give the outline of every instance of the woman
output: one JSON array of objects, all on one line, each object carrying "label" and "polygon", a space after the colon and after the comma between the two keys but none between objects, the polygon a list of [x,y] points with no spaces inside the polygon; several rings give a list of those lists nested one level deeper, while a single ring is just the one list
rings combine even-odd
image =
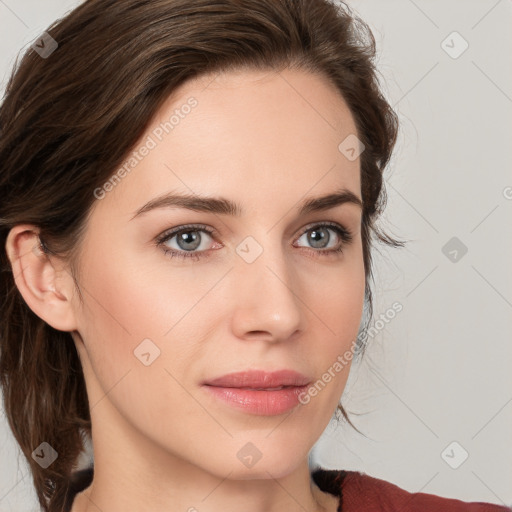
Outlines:
[{"label": "woman", "polygon": [[[2,174],[0,178],[2,265],[12,271],[2,273],[2,318],[0,371],[7,419],[29,463],[40,504],[45,512],[108,510],[268,511],[443,510],[500,511],[506,507],[414,494],[363,473],[309,467],[308,455],[334,413],[338,411],[350,422],[340,402],[354,355],[361,358],[365,347],[364,306],[371,312],[371,235],[391,246],[402,246],[375,225],[386,199],[382,176],[397,137],[397,118],[379,90],[373,63],[375,48],[370,30],[347,9],[324,0],[89,0],[49,28],[11,77],[0,113]],[[95,468],[77,472],[77,460],[89,435],[92,441]]]}]

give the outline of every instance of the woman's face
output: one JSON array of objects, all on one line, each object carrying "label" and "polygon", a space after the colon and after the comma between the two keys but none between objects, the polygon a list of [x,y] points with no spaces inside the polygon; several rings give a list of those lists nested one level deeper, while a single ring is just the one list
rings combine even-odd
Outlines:
[{"label": "woman's face", "polygon": [[[84,368],[92,415],[95,458],[97,464],[103,453],[126,459],[126,464],[147,460],[147,470],[191,463],[223,478],[263,478],[284,476],[302,463],[334,413],[349,375],[350,359],[343,358],[357,336],[362,313],[365,281],[361,236],[360,171],[354,121],[343,99],[323,78],[304,72],[287,69],[279,73],[248,71],[205,77],[185,83],[163,106],[136,147],[137,154],[115,182],[95,192],[97,197],[86,230],[79,264],[83,306],[73,297],[78,333],[73,334]],[[316,393],[302,393],[300,402],[293,398],[299,391],[236,391],[204,384],[225,375],[249,370],[276,371],[293,370],[317,387]],[[326,201],[301,211],[311,200],[344,191],[353,201]],[[190,205],[173,203],[171,196],[195,198]],[[215,209],[205,210],[205,198],[216,198]],[[239,209],[236,215],[226,207],[228,201]],[[267,387],[279,387],[275,381],[266,381]],[[344,231],[351,233],[352,241],[345,240]],[[243,380],[230,385],[252,384]]]}]

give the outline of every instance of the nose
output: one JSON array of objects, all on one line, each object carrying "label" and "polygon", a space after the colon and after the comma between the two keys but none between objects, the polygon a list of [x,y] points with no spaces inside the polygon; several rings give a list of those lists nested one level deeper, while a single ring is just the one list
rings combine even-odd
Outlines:
[{"label": "nose", "polygon": [[255,339],[276,342],[285,341],[306,328],[306,319],[304,313],[304,300],[301,296],[300,281],[281,250],[264,250],[256,260],[250,263],[237,256],[232,278],[234,287],[232,325],[233,332],[239,339]]}]

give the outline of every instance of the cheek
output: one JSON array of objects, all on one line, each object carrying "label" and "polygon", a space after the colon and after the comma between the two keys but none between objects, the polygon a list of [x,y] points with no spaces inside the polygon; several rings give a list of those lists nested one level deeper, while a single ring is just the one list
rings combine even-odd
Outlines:
[{"label": "cheek", "polygon": [[119,346],[124,346],[126,342],[132,345],[138,340],[149,338],[161,339],[172,335],[173,330],[178,326],[182,319],[194,314],[194,308],[214,282],[206,277],[202,280],[199,275],[183,268],[172,268],[171,264],[148,265],[142,258],[132,257],[123,259],[113,256],[106,261],[92,258],[87,263],[87,272],[83,284],[86,291],[85,295],[88,305],[87,318],[84,323],[92,326],[97,333],[104,337],[110,332],[109,340],[117,340]]},{"label": "cheek", "polygon": [[142,430],[150,427],[155,432],[172,428],[172,411],[178,409],[181,415],[199,416],[197,405],[180,383],[186,384],[183,378],[194,359],[201,335],[199,322],[193,321],[195,312],[194,307],[204,293],[205,283],[195,283],[179,278],[179,272],[167,284],[162,273],[137,271],[134,265],[117,260],[116,266],[105,263],[88,265],[87,279],[83,284],[86,306],[81,323],[86,352],[89,380],[89,396],[92,404],[100,404],[96,414],[108,417],[112,413],[103,399],[106,394],[119,412]]},{"label": "cheek", "polygon": [[300,291],[311,310],[312,318],[323,326],[328,339],[332,341],[334,346],[345,345],[349,339],[354,339],[357,335],[363,311],[365,290],[365,273],[361,246],[359,242],[343,255],[341,261],[332,265],[319,266],[312,271],[304,274]]},{"label": "cheek", "polygon": [[86,346],[89,361],[103,392],[107,392],[129,372],[129,379],[124,380],[122,387],[127,390],[135,385],[158,391],[159,395],[166,389],[177,391],[179,387],[165,370],[167,369],[181,381],[181,375],[189,370],[190,362],[198,359],[202,340],[208,337],[209,330],[204,325],[216,302],[201,301],[219,278],[215,272],[211,272],[202,279],[189,271],[162,266],[156,268],[137,258],[127,258],[123,261],[118,253],[116,257],[102,258],[98,256],[89,258],[84,266],[86,271],[81,282],[86,306],[82,317],[80,330]]},{"label": "cheek", "polygon": [[353,351],[356,344],[363,312],[365,287],[365,276],[361,245],[355,245],[351,251],[347,251],[340,263],[332,266],[318,266],[314,272],[303,272],[299,294],[302,300],[308,306],[303,310],[308,319],[305,336],[308,345],[305,351],[308,355],[308,359],[317,370],[317,381],[310,391],[311,395],[305,397],[305,402],[311,404],[311,410],[315,410],[315,417],[321,418],[328,411],[334,412],[347,382],[352,363]]}]

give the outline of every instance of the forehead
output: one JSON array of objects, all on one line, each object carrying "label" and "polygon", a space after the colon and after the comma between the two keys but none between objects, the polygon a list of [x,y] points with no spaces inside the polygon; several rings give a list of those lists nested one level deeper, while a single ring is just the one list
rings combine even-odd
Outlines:
[{"label": "forehead", "polygon": [[[279,72],[247,70],[202,76],[182,84],[161,106],[134,149],[140,153],[136,163],[131,152],[132,166],[107,199],[129,200],[130,208],[166,190],[237,197],[238,202],[268,200],[271,193],[283,201],[303,196],[309,191],[318,195],[343,185],[360,196],[359,159],[349,160],[338,148],[347,137],[355,137],[356,131],[353,117],[341,94],[325,78],[305,71],[286,69]],[[145,146],[144,157],[139,156]]]},{"label": "forehead", "polygon": [[[258,140],[265,140],[265,132],[270,133],[266,140],[273,140],[271,136],[279,129],[282,129],[278,142],[284,143],[293,135],[308,135],[312,142],[316,142],[316,133],[322,140],[328,135],[326,142],[336,141],[340,136],[357,133],[353,117],[347,104],[339,91],[326,77],[303,70],[287,68],[279,71],[240,70],[204,75],[184,83],[164,102],[150,124],[147,133],[159,128],[174,116],[172,133],[175,135],[186,130],[186,124],[198,134],[211,133],[213,128],[226,128],[228,124],[233,128],[244,128],[236,132],[238,141],[245,134],[258,135]],[[196,104],[191,110],[187,106],[193,99]],[[267,128],[256,133],[255,128]],[[185,128],[177,129],[179,125],[185,125]],[[181,123],[188,118],[190,122]]]}]

